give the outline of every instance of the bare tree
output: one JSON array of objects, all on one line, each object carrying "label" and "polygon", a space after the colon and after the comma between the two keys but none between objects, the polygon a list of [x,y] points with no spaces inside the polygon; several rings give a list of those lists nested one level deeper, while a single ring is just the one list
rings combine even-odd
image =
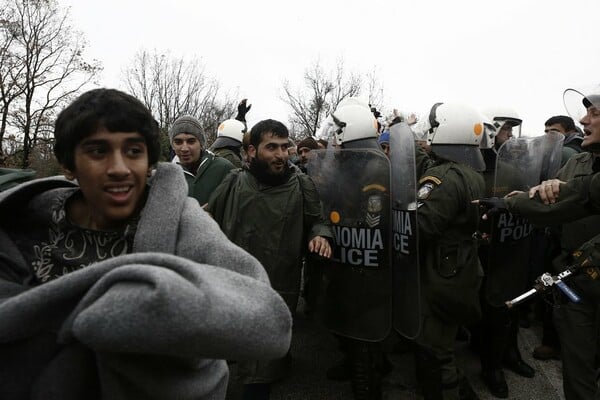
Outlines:
[{"label": "bare tree", "polygon": [[367,74],[366,77],[366,91],[368,94],[368,101],[370,105],[380,111],[382,110],[384,98],[384,92],[382,83],[378,77],[378,74],[375,68]]},{"label": "bare tree", "polygon": [[[88,62],[82,57],[86,44],[82,35],[69,25],[69,13],[67,9],[61,8],[55,0],[6,0],[7,17],[1,27],[5,38],[10,37],[6,54],[10,61],[19,60],[13,65],[7,63],[7,77],[11,80],[15,73],[19,75],[12,92],[2,93],[4,106],[13,109],[8,111],[12,124],[23,138],[23,150],[21,167],[29,167],[31,149],[36,146],[38,139],[43,132],[47,133],[55,114],[79,92],[86,84],[90,83],[101,69],[98,61]],[[11,93],[16,97],[11,100]]]},{"label": "bare tree", "polygon": [[[188,60],[182,57],[178,58],[167,54],[160,54],[156,50],[151,53],[147,50],[141,50],[135,55],[130,67],[124,68],[124,82],[131,94],[140,99],[152,112],[159,124],[161,131],[165,134],[175,119],[184,114],[192,115],[199,119],[207,136],[208,144],[214,141],[218,124],[223,120],[231,117],[235,110],[236,102],[223,92],[222,88],[217,80],[208,76],[201,62],[195,58]],[[162,152],[169,151],[167,146]],[[163,144],[166,143],[163,136]]]},{"label": "bare tree", "polygon": [[[23,87],[21,76],[25,67],[24,63],[20,62],[18,55],[14,50],[18,29],[17,25],[14,19],[14,9],[7,7],[0,8],[0,166],[5,164],[6,158],[3,145],[8,126],[8,120],[13,102],[23,93]],[[14,134],[13,139],[10,144],[14,144]]]},{"label": "bare tree", "polygon": [[294,140],[314,135],[325,117],[332,110],[346,97],[355,96],[360,93],[362,85],[362,79],[359,75],[352,73],[348,74],[344,69],[343,61],[338,61],[335,71],[327,74],[318,61],[305,70],[304,77],[304,87],[297,89],[291,87],[289,81],[284,81],[283,86],[284,94],[281,99],[291,107],[290,123],[294,128]]}]

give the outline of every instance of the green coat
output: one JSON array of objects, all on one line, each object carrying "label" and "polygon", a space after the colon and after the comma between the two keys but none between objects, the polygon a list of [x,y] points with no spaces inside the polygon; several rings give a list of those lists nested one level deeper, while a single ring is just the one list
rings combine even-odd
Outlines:
[{"label": "green coat", "polygon": [[280,293],[290,308],[294,312],[299,295],[302,258],[307,249],[307,243],[317,235],[330,238],[334,237],[331,228],[323,217],[319,197],[313,182],[308,176],[294,171],[287,183],[277,186],[269,186],[262,184],[246,169],[233,171],[213,193],[209,201],[207,210],[215,219],[228,238],[257,258],[265,268],[270,279],[272,287]]},{"label": "green coat", "polygon": [[[262,184],[245,168],[231,172],[225,180],[211,195],[207,209],[230,240],[258,259],[266,270],[272,286],[282,297],[293,314],[298,302],[303,254],[307,251],[307,242],[317,235],[332,238],[333,234],[330,227],[323,218],[320,200],[313,182],[308,176],[295,171],[286,183],[276,186],[269,186]],[[266,361],[239,361],[238,366],[239,379],[245,384],[269,383],[283,378],[290,373],[290,358],[286,358]]]},{"label": "green coat", "polygon": [[570,158],[582,152],[581,144],[582,140],[582,137],[577,135],[572,135],[570,136],[565,136],[565,139],[563,143],[562,151],[561,164],[561,168],[566,165],[566,164]]},{"label": "green coat", "polygon": [[20,169],[4,168],[0,168],[0,191],[6,190],[26,181],[33,179],[35,176],[36,172],[32,170],[28,169]]},{"label": "green coat", "polygon": [[217,186],[221,183],[231,170],[235,168],[233,164],[221,157],[216,157],[214,153],[204,150],[199,168],[194,174],[184,169],[185,178],[188,184],[188,195],[196,199],[201,206],[207,203],[211,194]]},{"label": "green coat", "polygon": [[[534,224],[540,226],[557,225],[577,220],[584,217],[600,213],[600,176],[597,172],[590,175],[578,176],[561,185],[558,200],[552,204],[543,204],[537,194],[533,199],[529,199],[528,192],[521,193],[515,196],[505,199],[507,209],[511,212],[525,216]],[[585,156],[584,152],[581,156]]]},{"label": "green coat", "polygon": [[225,147],[221,147],[223,148],[218,148],[213,150],[214,154],[219,157],[226,159],[231,163],[237,168],[241,168],[242,166],[242,161],[239,155],[229,148]]},{"label": "green coat", "polygon": [[[535,199],[529,200],[525,193],[516,198],[506,199],[510,209],[514,209],[539,225],[562,223],[562,230],[560,238],[561,253],[553,262],[554,269],[561,272],[567,266],[573,263],[572,253],[579,248],[587,241],[597,236],[600,232],[600,209],[594,210],[593,203],[600,204],[600,180],[594,179],[598,184],[585,188],[592,182],[590,177],[595,176],[592,168],[594,161],[593,153],[586,152],[574,155],[558,173],[557,177],[561,180],[569,182],[565,185],[561,185],[558,202],[553,205],[544,205]],[[584,274],[579,274],[569,280],[569,284],[579,295],[596,299],[600,297],[598,285]],[[596,200],[591,199],[592,194]],[[599,242],[598,237],[594,241]]]},{"label": "green coat", "polygon": [[417,222],[419,227],[419,240],[421,244],[421,256],[422,280],[426,304],[438,317],[450,323],[460,323],[477,318],[480,314],[478,292],[483,273],[477,254],[477,243],[472,235],[477,231],[479,218],[477,207],[470,202],[483,196],[485,187],[482,175],[466,165],[444,160],[440,160],[426,170],[424,175],[419,181]]},{"label": "green coat", "polygon": [[[562,228],[561,245],[563,252],[570,253],[594,236],[600,233],[600,215],[589,216],[576,221],[563,224]],[[564,181],[568,181],[574,178],[586,176],[593,174],[592,166],[594,161],[592,153],[586,152],[574,155],[557,174],[558,179]]]}]

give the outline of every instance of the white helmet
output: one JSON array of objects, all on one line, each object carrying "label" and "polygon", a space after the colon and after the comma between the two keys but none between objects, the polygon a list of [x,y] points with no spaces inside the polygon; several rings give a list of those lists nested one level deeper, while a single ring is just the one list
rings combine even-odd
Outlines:
[{"label": "white helmet", "polygon": [[321,130],[321,136],[330,137],[334,137],[335,144],[340,145],[362,139],[376,139],[378,130],[377,121],[367,103],[355,97],[350,97],[341,101],[335,111],[328,116]]},{"label": "white helmet", "polygon": [[429,115],[429,128],[426,141],[432,146],[432,151],[439,156],[457,162],[466,164],[478,171],[485,171],[485,164],[479,149],[484,131],[484,126],[486,119],[479,111],[469,105],[458,103],[436,103],[432,108]]},{"label": "white helmet", "polygon": [[227,119],[220,124],[217,129],[217,137],[228,137],[235,140],[239,141],[241,143],[243,140],[243,136],[246,130],[245,126],[242,122],[235,119]]},{"label": "white helmet", "polygon": [[567,112],[575,121],[579,122],[586,114],[589,107],[593,106],[600,109],[600,84],[587,85],[588,86],[576,89],[572,88],[566,89],[563,95],[563,101]]},{"label": "white helmet", "polygon": [[495,144],[495,138],[505,124],[518,131],[512,133],[513,136],[520,137],[521,135],[521,128],[522,120],[514,109],[506,107],[496,107],[492,108],[488,108],[483,110],[484,115],[489,119],[485,125],[485,130],[480,147],[483,149],[493,148]]},{"label": "white helmet", "polygon": [[217,137],[214,143],[212,144],[211,149],[216,149],[226,147],[234,147],[238,148],[242,146],[244,133],[246,132],[246,127],[243,122],[233,119],[227,119],[220,124],[217,129]]}]

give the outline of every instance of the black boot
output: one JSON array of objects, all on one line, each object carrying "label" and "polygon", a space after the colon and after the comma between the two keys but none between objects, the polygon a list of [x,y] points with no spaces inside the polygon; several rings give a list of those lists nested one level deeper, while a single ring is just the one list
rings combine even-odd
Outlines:
[{"label": "black boot", "polygon": [[535,375],[535,370],[531,366],[524,362],[522,358],[518,349],[513,346],[511,346],[505,356],[504,361],[504,365],[509,369],[515,373],[521,376],[528,378],[533,378]]},{"label": "black boot", "polygon": [[442,376],[440,363],[434,355],[426,349],[418,346],[415,350],[415,358],[416,374],[417,380],[421,389],[424,400],[443,400],[443,395]]},{"label": "black boot", "polygon": [[529,365],[523,361],[522,357],[518,348],[517,336],[518,334],[518,327],[516,324],[511,327],[513,328],[510,333],[509,342],[504,358],[504,365],[509,369],[515,373],[521,376],[528,378],[533,378],[535,374],[535,370]]},{"label": "black boot", "polygon": [[460,380],[459,385],[459,394],[460,400],[479,400],[479,398],[475,391],[473,389],[466,377],[464,377]]},{"label": "black boot", "polygon": [[357,342],[352,352],[351,380],[354,397],[355,400],[381,400],[382,396],[381,387],[381,375],[378,369],[375,361],[376,357],[371,344],[363,342]]},{"label": "black boot", "polygon": [[503,360],[506,367],[518,375],[528,378],[533,378],[535,374],[535,370],[525,362],[523,360],[518,347],[518,332],[519,328],[518,321],[518,310],[514,310],[510,313],[511,323],[509,328],[508,345]]},{"label": "black boot", "polygon": [[[493,322],[487,324],[484,337],[483,348],[480,359],[481,363],[483,380],[492,395],[499,398],[508,398],[508,388],[502,368],[504,356],[506,355],[510,340],[510,336],[509,323],[504,324],[498,323],[495,326]],[[502,314],[497,319],[501,321]]]},{"label": "black boot", "polygon": [[484,382],[492,395],[498,398],[508,398],[508,388],[503,371],[502,369],[496,369],[492,370],[484,371],[483,370],[482,375]]}]

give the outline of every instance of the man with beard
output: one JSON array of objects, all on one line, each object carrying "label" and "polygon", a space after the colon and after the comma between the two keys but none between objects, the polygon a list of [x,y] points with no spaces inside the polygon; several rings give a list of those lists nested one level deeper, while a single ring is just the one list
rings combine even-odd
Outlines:
[{"label": "man with beard", "polygon": [[[320,200],[314,184],[310,178],[288,164],[288,130],[281,122],[269,119],[257,123],[251,130],[248,148],[249,166],[232,171],[210,197],[207,208],[228,238],[257,258],[265,267],[273,287],[283,298],[294,315],[299,295],[302,257],[305,251],[328,258],[332,255],[329,241],[333,236],[331,228],[322,216]],[[245,361],[239,363],[239,375],[244,384],[243,399],[268,399],[271,383],[286,376],[289,371],[291,357],[289,353],[284,358],[267,361]]]}]

